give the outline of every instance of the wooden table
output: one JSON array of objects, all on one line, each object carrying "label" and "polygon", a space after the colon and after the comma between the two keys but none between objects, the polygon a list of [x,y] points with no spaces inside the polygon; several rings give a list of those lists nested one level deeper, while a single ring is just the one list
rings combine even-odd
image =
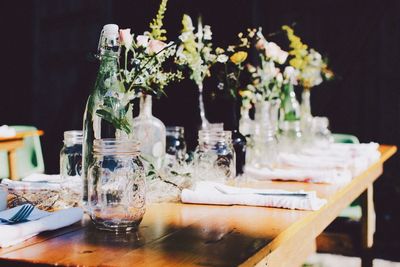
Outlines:
[{"label": "wooden table", "polygon": [[16,150],[24,145],[24,138],[37,135],[40,136],[44,134],[45,133],[41,130],[36,130],[38,131],[32,131],[18,132],[15,136],[9,137],[0,137],[0,151],[3,150],[7,151],[8,157],[9,170],[9,174],[11,179],[16,179],[18,178],[17,171],[17,167]]},{"label": "wooden table", "polygon": [[315,251],[315,238],[332,222],[342,209],[349,205],[357,197],[363,193],[365,197],[365,246],[371,245],[374,227],[373,208],[371,200],[372,184],[383,172],[383,163],[397,151],[395,146],[381,146],[382,155],[380,160],[346,186],[342,187],[332,185],[289,182],[260,182],[257,186],[272,188],[316,190],[318,195],[328,199],[328,203],[318,211],[301,211],[272,208],[235,206],[218,206],[175,204],[157,204],[149,206],[138,233],[123,234],[117,235],[113,233],[96,230],[86,216],[81,223],[56,231],[44,233],[20,245],[0,250],[0,266],[21,266],[37,264],[43,265],[116,266],[258,266],[298,266],[303,263],[309,254]]}]

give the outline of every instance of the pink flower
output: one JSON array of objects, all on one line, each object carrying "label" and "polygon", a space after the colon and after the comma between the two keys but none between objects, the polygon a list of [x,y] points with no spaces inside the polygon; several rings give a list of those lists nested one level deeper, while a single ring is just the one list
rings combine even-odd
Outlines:
[{"label": "pink flower", "polygon": [[148,44],[148,49],[149,53],[157,53],[159,52],[167,46],[167,44],[161,41],[157,40],[150,40]]},{"label": "pink flower", "polygon": [[138,46],[147,47],[149,43],[149,37],[145,35],[138,35],[136,38],[137,44]]},{"label": "pink flower", "polygon": [[119,32],[121,44],[125,46],[125,47],[129,49],[132,46],[133,38],[130,32],[132,30],[129,28],[127,29],[121,29]]},{"label": "pink flower", "polygon": [[259,39],[256,44],[256,46],[255,44],[256,49],[261,50],[265,48],[265,40],[261,39]]}]

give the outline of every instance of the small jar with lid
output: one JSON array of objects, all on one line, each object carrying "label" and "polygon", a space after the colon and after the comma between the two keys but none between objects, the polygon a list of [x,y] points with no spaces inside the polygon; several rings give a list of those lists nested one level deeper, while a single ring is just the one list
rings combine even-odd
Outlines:
[{"label": "small jar with lid", "polygon": [[145,173],[143,165],[140,159],[139,141],[134,140],[123,140],[122,139],[100,139],[94,140],[94,162],[89,166],[88,179],[88,208],[90,216],[92,220],[98,229],[115,231],[120,232],[132,231],[136,230],[144,215],[145,211]]},{"label": "small jar with lid", "polygon": [[196,178],[204,180],[214,180],[225,179],[229,180],[235,178],[236,172],[235,152],[232,143],[232,133],[228,131],[209,129],[204,129],[199,131],[198,138],[198,145],[195,152],[195,160]]},{"label": "small jar with lid", "polygon": [[169,126],[167,127],[166,128],[166,166],[172,167],[176,164],[185,160],[186,152],[186,144],[184,136],[184,128],[179,126]]}]

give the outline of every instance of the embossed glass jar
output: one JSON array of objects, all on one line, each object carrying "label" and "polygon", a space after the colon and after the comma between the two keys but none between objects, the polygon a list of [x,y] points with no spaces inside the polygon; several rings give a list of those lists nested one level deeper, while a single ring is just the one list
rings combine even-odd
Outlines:
[{"label": "embossed glass jar", "polygon": [[179,126],[170,126],[166,127],[166,165],[171,167],[177,163],[181,162],[185,160],[186,150],[186,144],[184,136],[184,128]]},{"label": "embossed glass jar", "polygon": [[127,231],[136,230],[142,219],[145,212],[145,172],[142,163],[140,159],[139,142],[134,140],[99,139],[94,141],[94,160],[92,164],[89,168],[88,187],[88,208],[90,216],[96,227],[103,230],[120,231]]},{"label": "embossed glass jar", "polygon": [[199,130],[198,143],[195,153],[196,177],[203,180],[215,180],[223,178],[228,179],[233,179],[236,175],[236,169],[235,154],[232,142],[232,134],[230,131],[226,131],[209,129]]}]

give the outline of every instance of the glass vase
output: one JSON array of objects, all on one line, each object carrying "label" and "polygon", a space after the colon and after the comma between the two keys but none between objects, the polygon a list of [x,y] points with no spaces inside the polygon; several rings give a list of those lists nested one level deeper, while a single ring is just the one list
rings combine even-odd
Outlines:
[{"label": "glass vase", "polygon": [[199,95],[199,99],[198,99],[200,115],[201,123],[201,129],[205,129],[209,127],[207,126],[210,124],[206,117],[205,113],[205,109],[203,93],[203,84],[199,84],[198,87]]},{"label": "glass vase", "polygon": [[150,95],[143,94],[140,99],[140,111],[138,116],[133,119],[133,133],[135,138],[140,142],[141,146],[141,155],[147,162],[152,164],[158,171],[163,167],[166,151],[166,128],[162,121],[152,115],[152,96]]},{"label": "glass vase", "polygon": [[121,91],[120,83],[118,79],[119,75],[119,56],[120,52],[119,41],[119,33],[117,25],[112,24],[110,25],[105,25],[101,34],[99,44],[99,54],[100,64],[94,88],[87,101],[83,121],[82,165],[83,193],[82,195],[83,205],[87,204],[88,186],[87,180],[89,165],[91,165],[94,159],[94,155],[93,146],[94,140],[106,138],[127,139],[132,138],[132,107],[127,97]]},{"label": "glass vase", "polygon": [[145,210],[145,172],[142,163],[140,159],[139,142],[132,140],[102,139],[94,141],[94,159],[89,168],[88,177],[88,210],[91,218],[97,228],[103,230],[119,231],[123,232],[136,230],[143,217]]},{"label": "glass vase", "polygon": [[304,88],[301,97],[300,115],[301,129],[303,136],[303,142],[307,143],[311,143],[312,142],[313,134],[312,132],[313,118],[311,111],[310,94],[310,89]]},{"label": "glass vase", "polygon": [[281,100],[277,99],[272,99],[269,101],[265,101],[256,103],[255,123],[254,146],[252,153],[252,159],[251,164],[257,167],[264,167],[273,168],[277,162],[278,152],[278,141],[277,137],[278,121],[278,114]]}]

